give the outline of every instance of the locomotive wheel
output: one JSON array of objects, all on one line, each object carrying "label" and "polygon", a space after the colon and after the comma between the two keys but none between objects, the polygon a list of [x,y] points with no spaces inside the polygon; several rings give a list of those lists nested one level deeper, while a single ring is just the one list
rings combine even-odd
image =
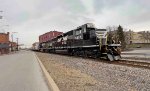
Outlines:
[{"label": "locomotive wheel", "polygon": [[95,58],[95,59],[100,57],[100,54],[97,52],[93,52],[92,56],[93,54],[93,58]]},{"label": "locomotive wheel", "polygon": [[88,52],[84,51],[83,57],[86,58],[88,57],[87,53]]},{"label": "locomotive wheel", "polygon": [[74,51],[73,55],[74,53],[74,56],[78,56],[78,51]]}]

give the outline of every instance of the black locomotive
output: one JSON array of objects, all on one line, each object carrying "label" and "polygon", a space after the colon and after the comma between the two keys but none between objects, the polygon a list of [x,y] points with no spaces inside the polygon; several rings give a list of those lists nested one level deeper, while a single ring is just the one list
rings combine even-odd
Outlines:
[{"label": "black locomotive", "polygon": [[107,58],[111,61],[117,60],[121,59],[120,53],[120,48],[118,48],[122,45],[118,44],[114,44],[116,43],[109,44],[109,42],[107,40],[107,33],[106,29],[99,29],[95,28],[94,24],[90,23],[88,23],[78,27],[75,29],[62,34],[51,40],[43,43],[40,43],[39,47],[40,51],[46,52],[61,53],[71,55],[81,56],[86,57],[95,57],[93,58],[103,57]]}]

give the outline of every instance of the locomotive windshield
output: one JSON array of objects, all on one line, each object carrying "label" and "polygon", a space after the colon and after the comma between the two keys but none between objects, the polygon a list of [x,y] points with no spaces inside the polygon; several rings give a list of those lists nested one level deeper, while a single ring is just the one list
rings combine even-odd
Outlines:
[{"label": "locomotive windshield", "polygon": [[99,38],[106,38],[107,37],[107,33],[106,29],[96,29],[95,33],[96,31],[96,36]]}]

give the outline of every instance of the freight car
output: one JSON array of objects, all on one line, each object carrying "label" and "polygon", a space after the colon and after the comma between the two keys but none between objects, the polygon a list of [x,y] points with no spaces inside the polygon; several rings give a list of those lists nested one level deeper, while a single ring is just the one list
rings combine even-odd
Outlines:
[{"label": "freight car", "polygon": [[49,41],[59,35],[64,34],[62,32],[56,31],[52,31],[48,32],[39,36],[39,42],[41,43]]},{"label": "freight car", "polygon": [[106,29],[99,29],[95,28],[94,24],[90,23],[86,23],[88,24],[85,24],[76,28],[76,29],[69,31],[58,36],[49,41],[41,43],[40,42],[40,46],[39,44],[40,51],[47,52],[60,53],[64,53],[69,55],[73,55],[87,57],[95,57],[93,58],[101,57],[105,57],[109,59],[110,61],[119,60],[121,58],[120,53],[120,48],[118,48],[122,45],[118,44],[114,44],[116,43],[110,44],[107,40],[107,33]]}]

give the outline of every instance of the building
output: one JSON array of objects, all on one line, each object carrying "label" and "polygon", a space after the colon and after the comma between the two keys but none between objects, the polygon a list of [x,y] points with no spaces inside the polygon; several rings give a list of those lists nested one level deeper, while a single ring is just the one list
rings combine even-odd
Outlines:
[{"label": "building", "polygon": [[39,36],[39,43],[41,43],[49,41],[54,38],[58,36],[59,35],[63,34],[63,32],[53,31],[49,31],[51,32],[48,32],[44,34]]},{"label": "building", "polygon": [[141,34],[137,32],[133,32],[132,36],[133,36],[131,40],[130,39],[131,43],[145,43],[145,40],[143,39]]},{"label": "building", "polygon": [[10,47],[9,44],[10,46],[9,37],[9,32],[5,33],[0,33],[0,54],[4,54],[9,53],[9,49]]},{"label": "building", "polygon": [[[147,36],[148,33],[140,32],[127,31],[126,33],[125,31],[125,39],[127,44],[132,44],[145,43],[150,43],[149,38],[148,34]],[[148,37],[145,37],[146,36]]]},{"label": "building", "polygon": [[13,51],[17,51],[18,47],[17,43],[15,42],[10,42],[11,50]]}]

